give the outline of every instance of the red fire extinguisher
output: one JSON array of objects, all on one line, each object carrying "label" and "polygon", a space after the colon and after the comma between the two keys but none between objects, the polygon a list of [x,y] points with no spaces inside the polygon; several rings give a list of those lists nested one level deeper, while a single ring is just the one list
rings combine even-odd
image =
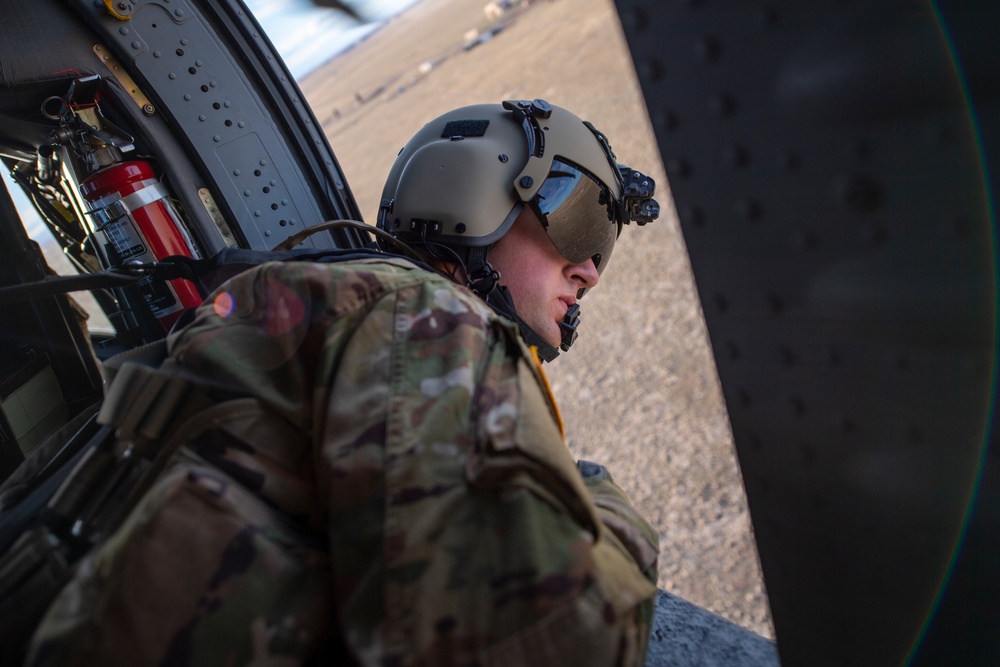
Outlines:
[{"label": "red fire extinguisher", "polygon": [[[156,177],[151,164],[141,161],[128,161],[107,166],[87,178],[80,185],[82,196],[91,203],[97,229],[105,235],[110,261],[117,266],[135,260],[147,263],[175,255],[194,256],[194,246],[171,203],[165,188]],[[184,309],[200,304],[202,299],[193,284],[183,278],[166,281],[149,276],[138,282],[138,288],[156,318],[168,330]]]}]

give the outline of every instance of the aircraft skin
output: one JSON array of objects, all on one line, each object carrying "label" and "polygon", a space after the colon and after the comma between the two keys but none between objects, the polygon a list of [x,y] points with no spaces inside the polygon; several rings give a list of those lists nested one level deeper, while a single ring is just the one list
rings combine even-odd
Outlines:
[{"label": "aircraft skin", "polygon": [[[648,664],[777,664],[937,664],[988,664],[998,657],[997,572],[986,556],[1000,541],[994,437],[989,430],[995,380],[995,240],[989,203],[998,186],[985,165],[996,156],[998,132],[996,57],[989,57],[997,7],[880,0],[861,9],[846,3],[616,1],[667,169],[703,306],[736,441],[775,624],[777,646],[662,591]],[[4,0],[0,68],[0,157],[88,283],[116,331],[91,337],[81,327],[70,302],[60,295],[8,196],[0,193],[0,288],[49,283],[45,292],[0,293],[6,316],[0,328],[0,404],[34,395],[27,419],[0,423],[0,478],[5,478],[50,432],[90,416],[103,395],[98,361],[157,340],[202,293],[182,277],[185,262],[164,257],[208,258],[238,249],[269,251],[307,226],[327,220],[362,219],[343,173],[308,105],[252,15],[239,0],[44,0],[32,4]],[[356,230],[339,228],[312,235],[299,248],[320,252],[363,248],[369,241]]]},{"label": "aircraft skin", "polygon": [[701,301],[735,441],[783,665],[999,664],[996,549],[1000,536],[996,432],[990,428],[996,409],[996,234],[991,201],[996,201],[1000,114],[995,32],[998,3],[883,0],[868,3],[711,0],[661,3],[621,0],[617,3],[664,162]]}]

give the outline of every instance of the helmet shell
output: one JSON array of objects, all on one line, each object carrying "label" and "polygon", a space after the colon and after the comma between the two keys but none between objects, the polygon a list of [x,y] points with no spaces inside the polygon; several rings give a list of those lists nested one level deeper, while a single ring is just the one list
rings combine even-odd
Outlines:
[{"label": "helmet shell", "polygon": [[[377,226],[404,239],[424,238],[450,246],[483,246],[493,244],[506,233],[524,205],[533,200],[557,157],[581,168],[606,186],[615,200],[621,196],[621,186],[612,156],[591,128],[570,111],[538,100],[531,102],[510,102],[467,106],[449,112],[427,123],[401,150],[389,174],[382,195]],[[529,142],[535,146],[529,155]]]}]

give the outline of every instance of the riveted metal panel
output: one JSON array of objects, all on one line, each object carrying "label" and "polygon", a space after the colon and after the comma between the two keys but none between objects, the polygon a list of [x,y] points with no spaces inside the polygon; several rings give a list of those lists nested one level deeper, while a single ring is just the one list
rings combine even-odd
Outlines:
[{"label": "riveted metal panel", "polygon": [[[994,368],[995,315],[994,246],[984,166],[962,79],[936,6],[929,2],[652,1],[618,0],[618,6],[664,160],[699,291],[734,433],[769,597],[783,665],[899,664],[917,647],[945,586],[985,455]],[[979,79],[996,81],[996,57],[978,67]],[[996,119],[996,95],[988,91],[980,114]]]},{"label": "riveted metal panel", "polygon": [[[240,2],[200,2],[185,0],[129,1],[127,20],[118,20],[107,13],[103,5],[78,0],[77,6],[104,37],[154,104],[156,112],[166,114],[178,135],[217,189],[216,203],[238,227],[243,248],[269,249],[298,231],[333,217],[360,217],[342,179],[326,141],[316,128],[312,115],[251,15]],[[320,233],[304,242],[314,247],[334,247],[334,237]]]}]

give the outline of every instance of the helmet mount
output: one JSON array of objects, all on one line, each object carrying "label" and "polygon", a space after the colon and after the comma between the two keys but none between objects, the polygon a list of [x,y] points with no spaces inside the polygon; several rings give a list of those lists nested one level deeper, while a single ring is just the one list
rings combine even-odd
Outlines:
[{"label": "helmet mount", "polygon": [[486,259],[487,253],[492,246],[477,246],[468,249],[466,259],[463,263],[468,287],[477,294],[487,300],[489,296],[498,286],[501,274],[493,268]]},{"label": "helmet mount", "polygon": [[[564,109],[537,99],[468,106],[448,112],[426,124],[401,150],[387,178],[379,208],[377,226],[385,232],[446,262],[457,262],[465,271],[467,285],[504,316],[518,322],[527,343],[531,337],[542,340],[518,317],[510,296],[500,284],[501,276],[486,260],[491,247],[507,232],[526,205],[533,211],[558,251],[569,261],[580,262],[593,258],[599,274],[607,265],[614,245],[624,224],[644,225],[657,217],[659,208],[654,198],[654,180],[617,162],[607,138],[592,125]],[[563,332],[562,349],[567,349],[576,338],[580,309],[574,308],[560,327]],[[542,341],[554,358],[559,352]],[[541,344],[538,353],[546,358]]]}]

